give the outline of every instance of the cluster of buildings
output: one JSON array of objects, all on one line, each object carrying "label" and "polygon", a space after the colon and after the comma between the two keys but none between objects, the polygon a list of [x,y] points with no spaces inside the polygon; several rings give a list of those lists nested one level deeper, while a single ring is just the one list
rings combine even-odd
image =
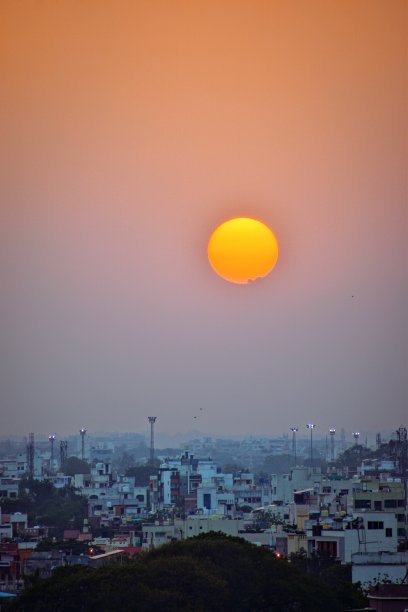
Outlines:
[{"label": "cluster of buildings", "polygon": [[[91,467],[89,474],[67,475],[58,471],[58,463],[49,451],[33,457],[33,477],[49,479],[57,487],[71,485],[88,500],[88,516],[81,531],[66,530],[64,537],[67,542],[76,540],[88,543],[88,554],[76,555],[63,551],[47,554],[34,551],[38,541],[47,535],[47,526],[28,525],[27,515],[18,512],[0,516],[0,584],[37,571],[46,576],[61,564],[99,564],[160,546],[165,543],[213,531],[241,537],[259,546],[267,547],[281,557],[304,551],[309,555],[327,555],[352,565],[353,579],[367,586],[382,580],[401,582],[408,573],[406,468],[395,456],[386,460],[364,461],[351,477],[346,470],[338,470],[333,462],[323,474],[320,468],[295,465],[288,473],[259,478],[249,471],[223,472],[212,458],[184,451],[177,457],[162,459],[159,469],[153,469],[148,482],[141,486],[134,477],[120,474],[112,468],[112,449],[101,444],[90,451]],[[22,453],[12,458],[0,460],[0,498],[17,498],[19,481],[29,468],[27,456]]]}]

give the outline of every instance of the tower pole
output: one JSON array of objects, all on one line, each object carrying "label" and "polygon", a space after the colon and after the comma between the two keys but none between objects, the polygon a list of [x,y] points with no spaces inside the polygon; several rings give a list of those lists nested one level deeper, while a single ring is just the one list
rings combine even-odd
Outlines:
[{"label": "tower pole", "polygon": [[150,430],[151,428],[150,435],[150,464],[153,464],[154,458],[154,425],[157,418],[158,417],[152,416],[148,417],[148,418],[150,425]]}]

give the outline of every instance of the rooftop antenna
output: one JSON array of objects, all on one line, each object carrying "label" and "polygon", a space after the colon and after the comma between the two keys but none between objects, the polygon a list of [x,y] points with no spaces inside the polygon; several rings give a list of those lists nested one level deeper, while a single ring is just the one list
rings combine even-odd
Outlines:
[{"label": "rooftop antenna", "polygon": [[148,418],[150,425],[150,431],[151,429],[150,436],[150,464],[153,464],[154,460],[154,425],[157,418],[156,416],[149,416]]}]

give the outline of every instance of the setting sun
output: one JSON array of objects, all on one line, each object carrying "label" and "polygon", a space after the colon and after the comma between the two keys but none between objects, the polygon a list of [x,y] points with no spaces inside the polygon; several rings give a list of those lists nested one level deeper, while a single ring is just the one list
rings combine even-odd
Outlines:
[{"label": "setting sun", "polygon": [[275,265],[278,257],[278,244],[276,238],[270,229],[260,221],[250,218],[233,218],[220,225],[211,235],[208,245],[208,257],[211,265],[217,274],[226,280],[239,284],[245,284],[249,282],[267,276]]}]

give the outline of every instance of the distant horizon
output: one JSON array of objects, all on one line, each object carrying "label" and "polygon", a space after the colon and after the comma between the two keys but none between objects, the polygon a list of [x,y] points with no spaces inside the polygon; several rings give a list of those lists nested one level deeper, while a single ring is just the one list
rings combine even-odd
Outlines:
[{"label": "distant horizon", "polygon": [[[159,430],[155,430],[155,448],[164,440],[168,442],[178,440],[182,443],[196,439],[211,438],[215,440],[230,439],[238,440],[251,439],[275,439],[288,438],[290,443],[293,436],[289,428],[288,431],[274,434],[256,433],[249,433],[242,435],[209,433],[193,430],[189,432],[180,432],[173,434],[169,434]],[[62,440],[67,438],[74,438],[80,440],[79,428],[77,431],[63,433],[53,432],[29,432],[22,434],[0,435],[0,441],[10,440],[15,441],[21,441],[26,439],[30,433],[34,433],[34,438],[42,442],[47,442],[49,434],[56,434],[56,440]],[[110,431],[87,430],[86,439],[105,438],[120,436],[139,436],[145,439],[147,448],[149,446],[150,438],[150,430],[145,430],[139,431]],[[375,431],[369,430],[361,430],[359,444],[364,444],[366,437],[375,441],[375,437],[379,434],[387,439],[391,439],[402,424],[390,430]],[[329,434],[329,430],[319,432],[316,426],[313,435],[313,439],[321,441],[326,439]],[[310,435],[305,427],[305,433],[300,428],[296,435],[298,440],[310,440]],[[343,429],[346,436],[346,441],[352,443],[352,438],[354,430],[349,430]],[[335,440],[338,444],[341,439],[341,427],[336,432]],[[165,448],[169,444],[162,444]]]}]

